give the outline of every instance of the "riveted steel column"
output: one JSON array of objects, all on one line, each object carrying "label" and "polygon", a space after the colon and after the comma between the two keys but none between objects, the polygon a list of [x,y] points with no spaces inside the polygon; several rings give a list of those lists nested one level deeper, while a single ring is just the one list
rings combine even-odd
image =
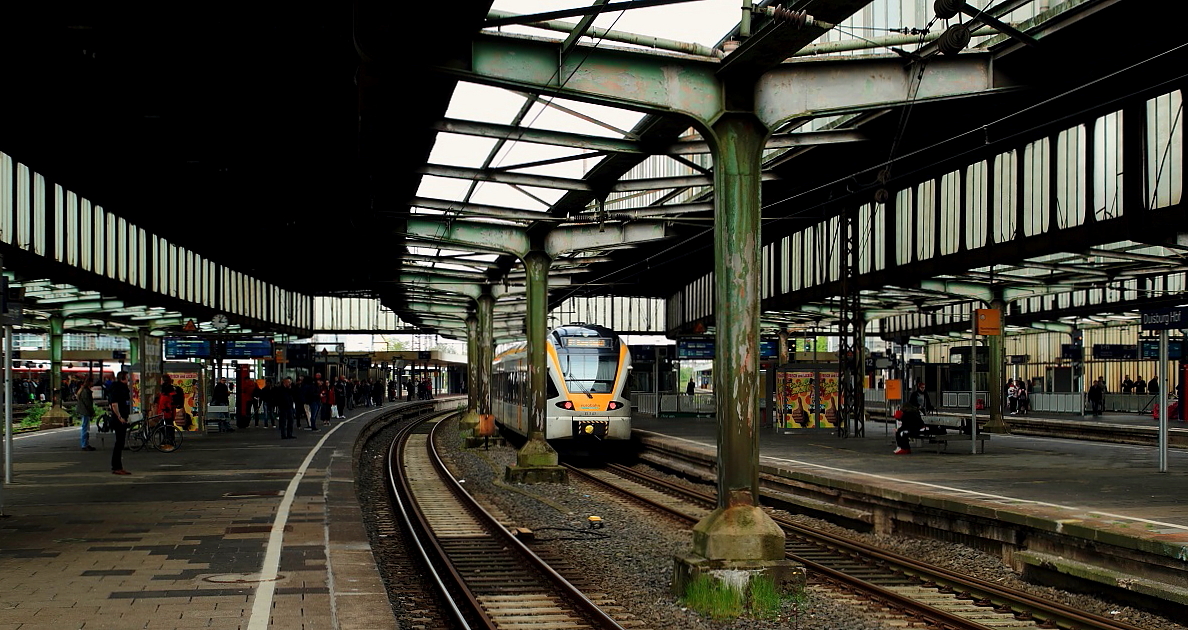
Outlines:
[{"label": "riveted steel column", "polygon": [[47,399],[52,400],[54,407],[63,407],[63,401],[58,398],[61,387],[62,371],[62,357],[64,326],[64,316],[52,316],[48,319],[50,324],[49,339],[50,360],[51,364],[49,390],[47,394]]},{"label": "riveted steel column", "polygon": [[477,371],[477,410],[481,417],[488,417],[492,414],[491,395],[491,371],[493,362],[494,346],[493,323],[494,298],[487,290],[477,300]]},{"label": "riveted steel column", "polygon": [[479,358],[478,319],[472,312],[465,320],[467,335],[466,341],[467,345],[467,366],[466,370],[467,396],[467,411],[460,421],[460,429],[465,430],[473,430],[479,423],[478,398],[478,367],[481,362]]},{"label": "riveted steel column", "polygon": [[761,270],[760,221],[760,155],[767,133],[758,120],[750,116],[727,115],[714,126],[716,138],[714,158],[715,199],[715,284],[716,359],[714,369],[716,412],[719,427],[718,506],[725,507],[738,503],[756,505],[758,498],[758,349]]},{"label": "riveted steel column", "polygon": [[[761,279],[760,206],[761,153],[768,131],[753,115],[728,114],[713,125],[712,143],[715,193],[715,309],[716,343],[714,385],[718,426],[718,508],[694,526],[692,556],[713,563],[736,563],[740,561],[781,563],[784,557],[784,533],[760,507],[758,480],[759,310]],[[678,557],[674,588],[682,593],[688,576],[701,561]]]},{"label": "riveted steel column", "polygon": [[527,287],[527,312],[526,316],[528,367],[528,411],[529,441],[520,450],[517,456],[517,466],[554,466],[558,463],[557,453],[545,442],[547,361],[548,274],[552,259],[544,252],[531,251],[524,258]]},{"label": "riveted steel column", "polygon": [[[130,364],[135,364],[140,362],[140,352],[141,348],[139,336],[128,337],[129,343],[129,350],[127,356],[127,362]],[[120,362],[120,368],[115,369],[116,373],[122,369],[123,361]]]},{"label": "riveted steel column", "polygon": [[[1005,383],[1003,366],[1005,361],[1004,348],[1004,334],[986,336],[987,343],[988,371],[987,404],[989,408],[989,417],[985,430],[989,432],[1007,433],[1008,429],[1003,417],[1004,391]],[[989,308],[999,310],[1002,333],[1005,333],[1006,324],[1005,317],[1005,302],[999,298],[990,301]],[[973,363],[975,369],[971,369],[971,378],[976,374],[976,348]],[[971,380],[973,385],[972,389],[976,391],[976,382]]]}]

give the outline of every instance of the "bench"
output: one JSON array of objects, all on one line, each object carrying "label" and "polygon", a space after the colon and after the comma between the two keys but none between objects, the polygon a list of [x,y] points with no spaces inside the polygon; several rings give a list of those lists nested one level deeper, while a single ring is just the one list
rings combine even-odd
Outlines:
[{"label": "bench", "polygon": [[[970,441],[972,436],[968,434],[961,433],[959,434],[944,434],[927,436],[929,443],[936,445],[936,452],[940,454],[942,445],[947,453],[947,443],[955,441]],[[978,453],[985,453],[985,442],[991,439],[990,434],[980,434],[976,436],[978,443]]]},{"label": "bench", "polygon": [[224,405],[212,405],[207,407],[204,419],[204,429],[209,432],[213,424],[217,432],[223,432],[224,423],[230,421],[230,406]]},{"label": "bench", "polygon": [[[926,443],[936,445],[936,453],[940,452],[943,445],[946,452],[948,443],[954,441],[971,441],[971,436],[969,432],[969,418],[957,415],[928,415],[924,417],[925,427],[916,438],[920,446]],[[985,453],[985,441],[990,439],[989,434],[979,434],[977,438],[979,445],[979,452]],[[949,433],[946,429],[958,429],[957,433]]]}]

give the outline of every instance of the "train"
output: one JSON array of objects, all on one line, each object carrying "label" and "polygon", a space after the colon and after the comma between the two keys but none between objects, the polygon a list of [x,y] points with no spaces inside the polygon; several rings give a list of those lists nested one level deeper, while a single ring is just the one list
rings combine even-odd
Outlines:
[{"label": "train", "polygon": [[[632,358],[628,346],[616,333],[605,327],[580,323],[572,323],[555,328],[547,335],[547,391],[545,439],[560,444],[616,442],[628,443],[631,436],[631,410],[627,385]],[[506,430],[527,438],[530,430],[527,404],[529,393],[527,346],[520,342],[495,356],[492,375],[492,410],[497,424]]]}]

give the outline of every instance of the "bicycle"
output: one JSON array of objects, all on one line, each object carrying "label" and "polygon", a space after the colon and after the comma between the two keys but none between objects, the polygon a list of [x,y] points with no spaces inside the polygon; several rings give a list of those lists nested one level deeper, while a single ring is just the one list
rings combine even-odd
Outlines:
[{"label": "bicycle", "polygon": [[[172,422],[166,422],[161,414],[141,420],[129,423],[126,441],[128,448],[134,451],[141,451],[146,445],[150,445],[156,450],[162,452],[173,452],[180,449],[183,441],[184,431],[175,426],[171,427]],[[167,430],[173,427],[173,431]]]}]

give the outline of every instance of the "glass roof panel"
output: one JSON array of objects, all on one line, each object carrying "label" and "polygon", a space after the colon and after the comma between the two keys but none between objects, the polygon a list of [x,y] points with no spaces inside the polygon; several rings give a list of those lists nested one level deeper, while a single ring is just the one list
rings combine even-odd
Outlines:
[{"label": "glass roof panel", "polygon": [[446,113],[447,117],[487,123],[511,124],[526,99],[522,95],[500,88],[464,82],[458,82]]},{"label": "glass roof panel", "polygon": [[[545,129],[590,135],[601,137],[622,138],[623,134],[570,113],[542,102],[536,102],[524,122],[524,126],[536,129]],[[549,101],[561,107],[623,131],[628,131],[643,118],[643,114],[628,110],[572,101],[549,96]]]},{"label": "glass roof panel", "polygon": [[[523,142],[507,143],[493,162],[493,166],[506,167],[574,156],[589,151],[579,151],[572,148]],[[591,153],[589,158],[521,169],[514,169],[516,173],[534,174],[581,179],[588,170],[600,161],[603,157]]]},{"label": "glass roof panel", "polygon": [[461,200],[470,188],[471,180],[430,176],[423,176],[416,196],[439,199],[456,200]]},{"label": "glass roof panel", "polygon": [[475,203],[509,207],[543,212],[564,195],[565,191],[561,190],[524,186],[515,187],[508,185],[489,182],[484,182],[476,190],[471,200]]},{"label": "glass roof panel", "polygon": [[[604,13],[593,22],[596,27],[643,34],[713,46],[739,21],[740,12],[738,0],[702,0],[695,3],[671,5]],[[566,7],[578,7],[589,4],[588,0],[562,3],[551,0],[495,0],[492,9],[524,14],[555,10]],[[518,27],[513,30],[541,36],[543,31]],[[564,38],[564,33],[551,33],[543,36]],[[574,17],[561,20],[576,23],[580,18]],[[514,27],[505,27],[505,31],[512,31]]]},{"label": "glass roof panel", "polygon": [[486,158],[496,143],[496,139],[445,133],[437,133],[434,146],[429,158],[430,164],[436,164],[477,168],[481,167]]}]

